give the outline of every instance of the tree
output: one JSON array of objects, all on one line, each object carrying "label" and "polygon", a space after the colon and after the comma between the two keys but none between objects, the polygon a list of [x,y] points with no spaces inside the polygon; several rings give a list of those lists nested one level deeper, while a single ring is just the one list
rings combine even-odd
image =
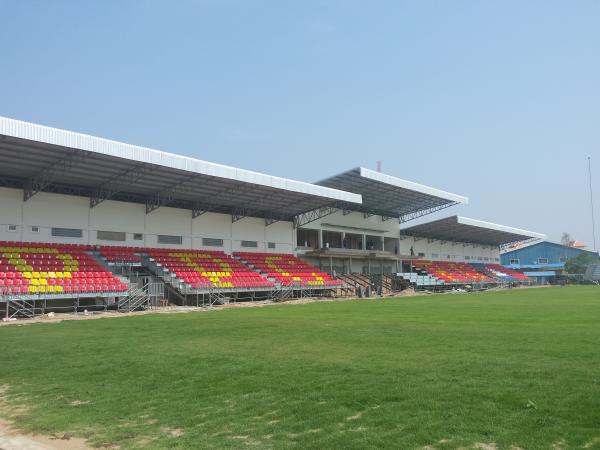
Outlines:
[{"label": "tree", "polygon": [[565,264],[565,269],[567,273],[574,274],[581,274],[585,273],[588,265],[592,263],[599,262],[599,258],[595,257],[591,254],[587,252],[582,252],[575,257],[568,260]]},{"label": "tree", "polygon": [[571,246],[573,240],[571,237],[570,233],[566,232],[563,232],[562,235],[561,240],[561,244],[565,246]]}]

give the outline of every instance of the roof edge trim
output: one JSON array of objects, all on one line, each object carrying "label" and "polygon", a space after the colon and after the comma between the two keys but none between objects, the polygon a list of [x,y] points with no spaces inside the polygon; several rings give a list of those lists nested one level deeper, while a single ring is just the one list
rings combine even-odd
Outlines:
[{"label": "roof edge trim", "polygon": [[359,167],[360,176],[366,178],[383,183],[437,197],[461,204],[468,204],[469,199],[467,197],[452,193],[428,186],[405,180],[392,176],[361,167]]},{"label": "roof edge trim", "polygon": [[465,217],[460,216],[456,216],[457,223],[476,227],[492,229],[493,230],[526,236],[531,238],[542,239],[546,239],[546,235],[541,233],[534,232],[522,229],[512,227],[493,223]]}]

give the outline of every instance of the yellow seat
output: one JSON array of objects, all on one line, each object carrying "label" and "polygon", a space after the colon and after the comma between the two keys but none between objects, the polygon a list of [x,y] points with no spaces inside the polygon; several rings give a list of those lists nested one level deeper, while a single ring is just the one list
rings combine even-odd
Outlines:
[{"label": "yellow seat", "polygon": [[32,278],[30,282],[30,284],[34,286],[38,286],[40,283],[39,284],[39,279],[37,278]]},{"label": "yellow seat", "polygon": [[58,285],[56,286],[54,286],[55,292],[58,293],[63,293],[63,287]]},{"label": "yellow seat", "polygon": [[29,292],[32,293],[37,293],[38,291],[38,287],[33,285],[30,285],[29,288]]},{"label": "yellow seat", "polygon": [[47,280],[44,278],[40,278],[39,280],[39,284],[41,285],[45,285],[43,286],[47,285]]},{"label": "yellow seat", "polygon": [[29,279],[33,278],[32,277],[32,276],[31,272],[27,271],[23,273],[23,277]]},{"label": "yellow seat", "polygon": [[54,272],[48,272],[48,278],[56,278],[56,273]]},{"label": "yellow seat", "polygon": [[67,278],[68,279],[72,278],[71,272],[70,271],[67,271],[63,272],[63,278]]},{"label": "yellow seat", "polygon": [[40,278],[48,278],[48,273],[46,272],[40,272]]},{"label": "yellow seat", "polygon": [[47,293],[47,286],[39,286],[38,288],[38,292],[41,293]]},{"label": "yellow seat", "polygon": [[64,272],[55,272],[56,278],[62,278],[60,279],[64,278],[63,273]]}]

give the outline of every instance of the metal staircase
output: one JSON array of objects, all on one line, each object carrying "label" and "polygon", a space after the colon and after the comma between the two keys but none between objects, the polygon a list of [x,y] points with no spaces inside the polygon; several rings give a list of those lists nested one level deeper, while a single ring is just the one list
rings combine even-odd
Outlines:
[{"label": "metal staircase", "polygon": [[210,306],[214,306],[215,304],[224,305],[229,304],[230,302],[230,298],[226,296],[217,288],[209,290],[209,302]]},{"label": "metal staircase", "polygon": [[127,296],[119,299],[117,303],[117,310],[121,312],[127,312],[143,310],[147,309],[151,307],[151,295],[143,288],[130,288]]},{"label": "metal staircase", "polygon": [[274,301],[284,301],[288,299],[293,298],[294,294],[294,290],[290,288],[278,287],[280,288],[276,288],[270,293],[269,298],[273,300]]},{"label": "metal staircase", "polygon": [[6,302],[5,306],[6,308],[5,315],[6,320],[17,317],[26,318],[34,318],[36,314],[35,300],[22,300],[24,299],[16,300],[10,299],[7,297],[6,299],[2,299]]}]

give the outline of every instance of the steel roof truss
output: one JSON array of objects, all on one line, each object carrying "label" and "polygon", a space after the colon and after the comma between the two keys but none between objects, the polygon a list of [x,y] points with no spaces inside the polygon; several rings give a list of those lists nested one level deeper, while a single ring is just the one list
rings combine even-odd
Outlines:
[{"label": "steel roof truss", "polygon": [[53,183],[57,175],[68,170],[77,163],[85,159],[89,156],[89,153],[81,150],[74,150],[56,160],[31,178],[26,180],[24,188],[24,201],[28,200],[36,194],[45,189],[51,184]]},{"label": "steel roof truss", "polygon": [[141,164],[122,172],[118,175],[106,181],[94,189],[92,194],[90,197],[90,208],[92,208],[104,201],[110,199],[119,193],[127,190],[127,185],[134,184],[147,175],[151,174],[158,166],[153,165]]}]

